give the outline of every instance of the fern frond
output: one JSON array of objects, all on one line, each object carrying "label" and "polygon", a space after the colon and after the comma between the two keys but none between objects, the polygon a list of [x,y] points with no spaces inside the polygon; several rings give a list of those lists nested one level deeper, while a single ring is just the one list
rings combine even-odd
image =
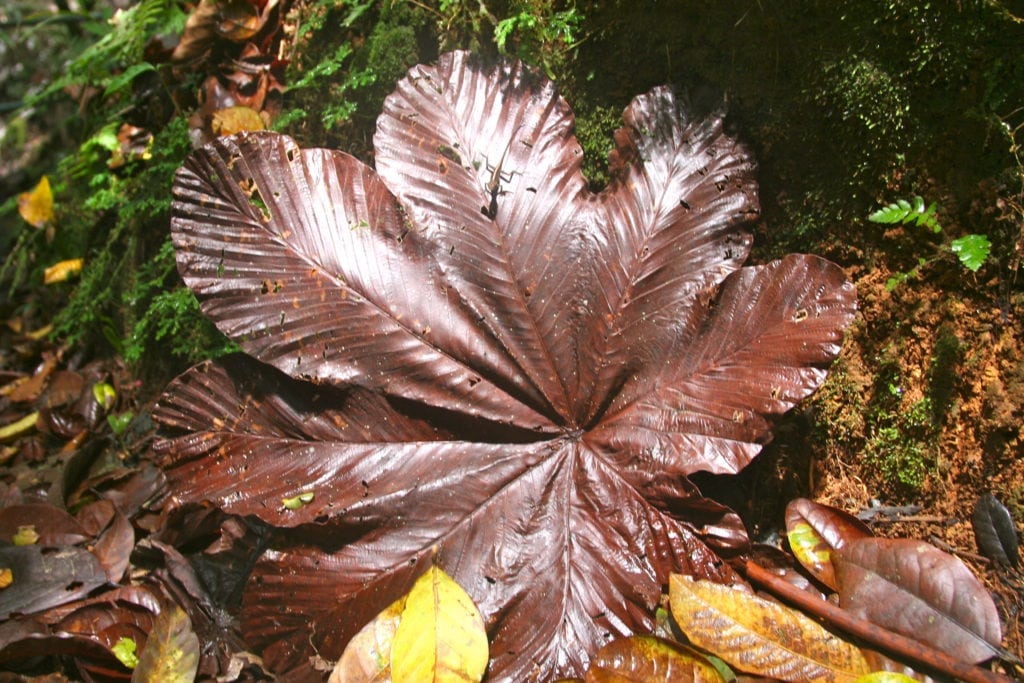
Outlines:
[{"label": "fern frond", "polygon": [[919,196],[915,196],[912,203],[905,199],[900,199],[870,214],[867,219],[872,222],[887,224],[913,224],[925,227],[936,233],[942,232],[942,228],[936,214],[937,206],[934,202],[926,207],[924,199]]}]

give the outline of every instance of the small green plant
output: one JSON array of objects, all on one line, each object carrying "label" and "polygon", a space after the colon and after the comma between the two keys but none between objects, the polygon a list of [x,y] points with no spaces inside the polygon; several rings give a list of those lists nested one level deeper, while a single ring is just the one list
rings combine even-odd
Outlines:
[{"label": "small green plant", "polygon": [[552,79],[560,69],[567,55],[581,42],[580,30],[584,17],[573,4],[568,9],[555,11],[551,0],[521,0],[512,5],[513,14],[497,23],[494,32],[494,40],[500,52],[517,56],[526,61],[541,67]]},{"label": "small green plant", "polygon": [[[864,452],[865,459],[876,468],[885,480],[904,488],[915,490],[920,488],[933,468],[933,458],[930,452],[930,444],[934,432],[932,418],[933,410],[930,399],[926,397],[905,406],[905,401],[899,401],[895,410],[882,412],[875,416]],[[889,388],[897,397],[901,393],[898,387],[893,386]]]},{"label": "small green plant", "polygon": [[[904,282],[919,276],[921,268],[949,253],[955,255],[963,267],[973,272],[977,271],[987,259],[991,249],[991,243],[985,234],[969,234],[962,237],[944,242],[939,248],[938,255],[930,259],[919,257],[915,266],[911,270],[898,273],[887,281],[886,288],[891,291]],[[938,219],[936,202],[927,205],[922,197],[915,196],[912,202],[905,199],[900,199],[870,214],[868,220],[875,223],[886,224],[914,225],[923,227],[936,234],[942,233],[943,229]]]}]

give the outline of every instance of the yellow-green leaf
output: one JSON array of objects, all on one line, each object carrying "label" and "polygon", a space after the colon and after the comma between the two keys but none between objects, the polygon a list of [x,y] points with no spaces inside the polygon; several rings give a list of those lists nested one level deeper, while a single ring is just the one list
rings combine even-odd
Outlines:
[{"label": "yellow-green leaf", "polygon": [[133,669],[138,665],[139,660],[136,652],[137,644],[134,639],[126,637],[121,637],[110,650],[115,656],[126,668]]},{"label": "yellow-green leaf", "polygon": [[393,639],[406,604],[406,597],[404,596],[387,607],[365,626],[350,640],[330,676],[327,683],[391,683],[391,655]]},{"label": "yellow-green leaf", "polygon": [[878,671],[859,677],[855,683],[919,683],[914,679],[901,673],[883,671]]},{"label": "yellow-green leaf", "polygon": [[93,385],[92,389],[93,395],[97,402],[104,410],[108,410],[114,406],[117,394],[115,388],[107,382],[100,382]]},{"label": "yellow-green leaf", "polygon": [[811,619],[780,604],[763,599],[743,590],[680,575],[670,575],[669,586],[671,611],[679,626],[693,644],[716,655],[735,668],[747,672],[784,680],[812,680],[824,683],[854,683],[859,676],[869,673],[869,668],[858,648],[833,634]]},{"label": "yellow-green leaf", "polygon": [[18,527],[17,531],[12,538],[13,545],[18,546],[22,546],[35,545],[39,539],[39,535],[34,526],[35,525],[23,525]]},{"label": "yellow-green leaf", "polygon": [[285,509],[290,510],[297,510],[314,500],[315,494],[314,492],[304,492],[295,496],[282,499],[282,504]]},{"label": "yellow-green leaf", "polygon": [[43,176],[33,190],[18,195],[18,212],[25,221],[37,228],[42,228],[51,223],[53,219],[53,197],[51,187],[47,176]]},{"label": "yellow-green leaf", "polygon": [[0,427],[0,442],[16,438],[25,434],[34,429],[39,416],[39,412],[33,412],[14,422]]},{"label": "yellow-green leaf", "polygon": [[392,643],[391,670],[393,683],[456,683],[477,682],[482,679],[489,657],[489,651],[483,619],[469,595],[439,567],[431,566],[429,570],[417,580],[407,596],[406,605]]},{"label": "yellow-green leaf", "polygon": [[62,282],[67,280],[72,276],[77,274],[82,270],[84,263],[84,259],[80,258],[75,258],[62,261],[48,267],[44,271],[43,283],[47,285]]},{"label": "yellow-green leaf", "polygon": [[188,617],[180,607],[174,606],[163,610],[156,619],[132,676],[131,683],[193,683],[198,669],[200,648],[198,638],[192,630],[191,623]]}]

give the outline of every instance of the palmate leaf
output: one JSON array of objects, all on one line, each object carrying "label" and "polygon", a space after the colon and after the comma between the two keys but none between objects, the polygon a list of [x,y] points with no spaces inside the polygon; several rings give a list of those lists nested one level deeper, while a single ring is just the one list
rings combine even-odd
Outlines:
[{"label": "palmate leaf", "polygon": [[[660,592],[672,571],[724,582],[733,575],[709,546],[738,548],[746,537],[736,514],[702,497],[686,476],[698,471],[736,472],[770,439],[770,420],[818,387],[854,313],[854,291],[838,267],[812,256],[793,256],[759,267],[742,268],[751,240],[741,226],[758,212],[752,162],[744,149],[722,131],[721,116],[696,121],[667,88],[639,97],[628,107],[612,160],[617,180],[599,196],[586,190],[571,112],[550,83],[510,61],[487,65],[466,53],[450,53],[433,66],[415,66],[386,101],[375,139],[377,173],[342,152],[299,149],[288,137],[254,132],[216,141],[192,157],[176,178],[172,225],[180,271],[213,321],[258,361],[240,355],[194,368],[172,383],[156,412],[166,437],[158,443],[175,502],[211,500],[225,510],[287,529],[258,562],[246,592],[242,628],[278,671],[296,673],[314,653],[335,660],[353,635],[436,565],[466,589],[484,616],[491,644],[490,680],[543,680],[582,673],[591,655],[612,637],[651,629]],[[281,504],[302,494],[302,506]]]}]

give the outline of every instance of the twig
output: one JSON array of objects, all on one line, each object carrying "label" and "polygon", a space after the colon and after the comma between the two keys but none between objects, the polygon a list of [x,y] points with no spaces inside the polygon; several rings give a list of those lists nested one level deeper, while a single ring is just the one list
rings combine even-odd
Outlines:
[{"label": "twig", "polygon": [[749,559],[745,566],[748,578],[803,610],[850,634],[908,660],[921,664],[930,669],[959,678],[970,683],[1014,683],[1009,677],[954,658],[946,653],[857,617],[843,609],[803,591],[772,574]]}]

